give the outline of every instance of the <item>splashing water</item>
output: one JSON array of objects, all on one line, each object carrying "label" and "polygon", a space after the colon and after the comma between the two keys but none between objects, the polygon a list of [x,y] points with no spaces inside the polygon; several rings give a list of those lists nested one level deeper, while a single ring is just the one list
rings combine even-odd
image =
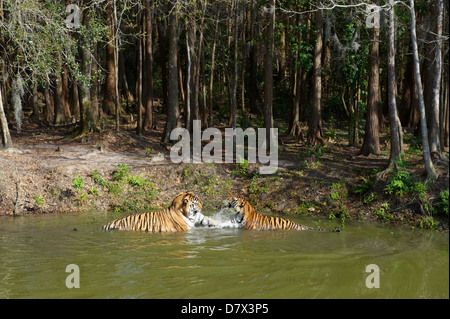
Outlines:
[{"label": "splashing water", "polygon": [[[210,216],[209,217],[221,223],[217,226],[215,227],[219,228],[223,228],[225,223],[230,221],[233,217],[235,213],[235,212],[232,208],[228,207],[223,207],[218,210],[218,211],[214,213]],[[224,225],[222,225],[220,224],[224,224]]]}]

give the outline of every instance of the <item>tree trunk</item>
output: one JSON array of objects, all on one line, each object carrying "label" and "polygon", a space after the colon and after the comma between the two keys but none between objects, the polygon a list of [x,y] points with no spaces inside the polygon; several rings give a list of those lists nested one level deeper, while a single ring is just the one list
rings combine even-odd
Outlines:
[{"label": "tree trunk", "polygon": [[54,96],[55,98],[55,111],[54,124],[62,124],[66,122],[65,109],[64,110],[63,98],[63,94],[62,71],[62,60],[61,55],[62,54],[58,53],[56,59],[57,63],[56,72],[56,83],[55,87],[56,87]]},{"label": "tree trunk", "polygon": [[178,27],[178,11],[177,2],[172,0],[169,11],[170,11],[169,18],[169,43],[168,72],[168,101],[167,120],[162,139],[162,143],[171,143],[170,138],[171,131],[178,126],[179,111],[178,98],[178,82],[177,55],[178,45],[177,47],[178,37],[177,31]]},{"label": "tree trunk", "polygon": [[151,130],[153,126],[153,59],[152,36],[153,27],[152,20],[152,5],[151,0],[146,0],[145,3],[146,7],[145,16],[146,28],[145,47],[146,57],[145,61],[146,69],[145,67],[146,77],[146,97],[145,108],[146,108],[144,124],[144,130]]},{"label": "tree trunk", "polygon": [[319,9],[316,13],[316,42],[314,51],[313,72],[313,92],[312,111],[308,133],[308,144],[313,146],[318,143],[324,144],[322,137],[322,129],[321,106],[321,93],[322,89],[321,78],[321,63],[322,41],[322,11]]},{"label": "tree trunk", "polygon": [[2,134],[2,145],[5,149],[6,148],[12,147],[12,142],[9,130],[7,121],[4,110],[3,103],[2,93],[1,82],[0,83],[0,130]]},{"label": "tree trunk", "polygon": [[[95,131],[99,131],[98,127],[95,124],[92,108],[90,92],[90,87],[91,63],[92,65],[90,47],[91,41],[87,35],[80,38],[79,49],[81,61],[80,62],[80,70],[83,78],[79,83],[80,111],[80,125],[75,137],[78,138]],[[90,23],[90,14],[88,10],[84,10],[82,18],[82,23],[88,30]]]},{"label": "tree trunk", "polygon": [[45,109],[45,117],[47,124],[52,123],[54,118],[54,114],[52,106],[52,99],[49,88],[49,84],[47,83],[45,83],[44,91],[45,101],[46,106]]},{"label": "tree trunk", "polygon": [[166,45],[164,33],[165,33],[163,21],[159,19],[157,19],[158,38],[160,59],[161,68],[162,86],[162,97],[163,103],[162,111],[167,113],[168,103],[168,76],[166,61]]},{"label": "tree trunk", "polygon": [[[235,30],[234,35],[234,47],[233,70],[233,74],[231,100],[230,125],[231,123],[232,128],[236,128],[237,122],[237,97],[238,75],[238,25],[239,5],[237,0],[234,4],[235,8],[234,25]],[[271,48],[273,47],[273,39],[270,45],[270,41],[269,39],[270,51],[270,59],[272,59],[273,51]],[[269,27],[268,36],[273,38],[273,27]],[[265,67],[270,68],[270,77],[272,77],[272,61],[270,61],[270,67],[267,63]],[[269,49],[266,46],[266,56]],[[265,76],[265,82],[267,79],[265,74]],[[271,107],[271,100],[270,103],[270,109]],[[270,95],[270,101],[272,98]]]},{"label": "tree trunk", "polygon": [[[434,181],[437,177],[433,164],[431,160],[430,151],[428,141],[428,136],[424,102],[422,85],[420,71],[419,55],[418,50],[416,31],[416,25],[414,4],[414,0],[410,0],[411,29],[411,39],[415,69],[415,75],[416,83],[418,88],[419,100],[419,107],[421,122],[421,128],[423,148],[423,153],[425,165],[427,173],[427,181]],[[393,19],[393,12],[392,14],[392,21]],[[393,39],[393,33],[392,36]]]},{"label": "tree trunk", "polygon": [[398,119],[396,100],[396,86],[395,63],[395,33],[394,14],[393,0],[390,0],[389,20],[388,43],[388,96],[389,112],[390,130],[391,148],[388,169],[396,165],[395,161],[399,160],[402,152],[401,143],[401,125]]},{"label": "tree trunk", "polygon": [[209,94],[208,92],[209,98],[208,108],[209,110],[209,127],[213,127],[213,117],[212,113],[213,103],[213,85],[214,77],[215,59],[215,55],[218,30],[219,20],[219,10],[216,18],[214,36],[211,57],[210,75],[209,84]]},{"label": "tree trunk", "polygon": [[93,46],[93,55],[94,59],[92,60],[91,69],[92,84],[90,89],[91,101],[92,113],[93,117],[93,121],[96,126],[98,126],[99,122],[99,117],[98,90],[98,77],[97,72],[98,68],[97,65],[98,58],[97,45],[96,42]]},{"label": "tree trunk", "polygon": [[117,0],[107,0],[106,7],[106,20],[108,27],[108,41],[106,47],[106,76],[103,95],[103,102],[102,104],[103,110],[106,114],[115,115],[116,111],[115,103],[116,99],[115,72],[115,51],[114,44],[115,46],[114,18],[114,14],[113,1]]},{"label": "tree trunk", "polygon": [[433,153],[440,152],[441,148],[439,136],[439,115],[440,93],[442,63],[442,41],[443,9],[443,0],[436,0],[431,2],[432,12],[437,11],[436,42],[434,50],[435,50],[435,56],[432,62],[432,68],[434,77],[432,83],[432,100],[430,112],[430,152]]},{"label": "tree trunk", "polygon": [[368,93],[367,111],[366,118],[366,123],[364,141],[360,153],[365,156],[372,154],[380,154],[379,133],[379,124],[380,120],[379,117],[381,105],[381,95],[379,74],[379,38],[380,28],[373,28],[371,32],[372,37],[369,49],[368,66],[369,70]]},{"label": "tree trunk", "polygon": [[[142,119],[143,97],[143,83],[142,79],[143,69],[143,39],[139,36],[136,41],[137,41],[137,68],[136,72],[137,80],[136,84],[137,84],[136,90],[137,100],[137,121],[136,134],[141,136],[142,132],[142,123],[143,123]],[[142,31],[142,26],[143,26],[141,13],[138,13],[137,18],[137,27],[140,34]]]},{"label": "tree trunk", "polygon": [[32,83],[32,106],[33,112],[31,116],[32,121],[40,125],[39,107],[38,100],[38,88],[37,83]]}]

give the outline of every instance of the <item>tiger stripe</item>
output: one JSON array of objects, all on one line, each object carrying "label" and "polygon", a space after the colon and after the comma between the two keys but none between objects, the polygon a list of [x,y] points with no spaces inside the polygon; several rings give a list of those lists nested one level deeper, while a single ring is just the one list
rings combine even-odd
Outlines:
[{"label": "tiger stripe", "polygon": [[[324,231],[330,231],[326,230],[316,229],[312,227],[304,225],[299,224],[289,220],[280,217],[270,216],[266,216],[259,213],[244,199],[240,198],[232,197],[228,199],[229,206],[234,208],[237,213],[234,218],[234,222],[240,223],[243,229],[250,230],[273,230],[277,229],[292,230],[301,230]],[[341,230],[337,228],[331,231],[339,232]]]},{"label": "tiger stripe", "polygon": [[[138,214],[134,214],[121,218],[112,221],[102,227],[103,230],[111,230],[115,229],[120,230],[128,230],[154,232],[174,232],[185,231],[189,229],[186,219],[192,210],[201,214],[202,205],[198,197],[192,193],[186,192],[187,193],[182,193],[175,197],[170,207],[158,212],[147,212]],[[209,221],[212,226],[212,220],[205,217],[201,220]]]}]

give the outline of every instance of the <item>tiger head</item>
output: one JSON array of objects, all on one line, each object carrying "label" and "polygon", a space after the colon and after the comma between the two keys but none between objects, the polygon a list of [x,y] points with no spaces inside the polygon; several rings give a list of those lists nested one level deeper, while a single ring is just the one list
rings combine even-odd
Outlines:
[{"label": "tiger head", "polygon": [[171,206],[176,212],[180,212],[185,218],[194,224],[204,219],[204,215],[201,212],[202,208],[202,204],[198,197],[194,194],[190,192],[185,192],[187,193],[182,193],[175,197],[171,205]]},{"label": "tiger head", "polygon": [[233,208],[236,212],[236,214],[233,219],[233,222],[243,225],[244,221],[249,219],[249,218],[254,211],[250,204],[244,199],[240,197],[232,197],[228,198],[228,207]]}]

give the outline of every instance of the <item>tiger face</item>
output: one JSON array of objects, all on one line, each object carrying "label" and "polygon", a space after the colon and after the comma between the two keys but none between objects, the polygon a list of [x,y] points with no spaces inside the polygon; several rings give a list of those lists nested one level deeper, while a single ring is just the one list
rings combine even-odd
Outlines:
[{"label": "tiger face", "polygon": [[186,221],[190,226],[198,223],[202,221],[205,217],[201,212],[202,208],[202,204],[197,196],[190,192],[186,192],[188,193],[183,193],[178,195],[173,201],[171,206],[178,212],[181,212]]},{"label": "tiger face", "polygon": [[245,221],[252,211],[251,207],[247,201],[242,198],[238,197],[231,197],[229,198],[228,199],[228,207],[233,208],[236,212],[236,214],[231,222],[236,223],[242,226]]}]

